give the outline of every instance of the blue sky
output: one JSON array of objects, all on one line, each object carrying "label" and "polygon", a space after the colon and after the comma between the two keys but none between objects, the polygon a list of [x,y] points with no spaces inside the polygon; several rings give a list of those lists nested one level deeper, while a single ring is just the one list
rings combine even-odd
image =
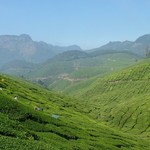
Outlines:
[{"label": "blue sky", "polygon": [[25,33],[30,35],[33,40],[40,41],[44,41],[56,45],[64,46],[69,45],[76,44],[80,46],[84,49],[88,49],[100,46],[110,41],[114,41],[135,40],[139,36],[150,33],[150,0],[0,0],[0,34],[10,34],[19,35]]}]

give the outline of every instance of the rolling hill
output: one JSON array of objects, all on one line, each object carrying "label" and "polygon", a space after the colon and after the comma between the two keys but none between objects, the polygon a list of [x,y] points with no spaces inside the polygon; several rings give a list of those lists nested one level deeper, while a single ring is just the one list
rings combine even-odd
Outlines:
[{"label": "rolling hill", "polygon": [[140,137],[150,140],[150,108],[149,110],[150,102],[150,59],[147,59],[142,62],[128,68],[106,76],[103,78],[97,78],[88,81],[83,84],[79,84],[75,86],[73,86],[65,91],[70,94],[75,96],[80,101],[76,101],[77,108],[86,114],[98,121],[106,124],[125,133],[131,133]]},{"label": "rolling hill", "polygon": [[64,90],[72,85],[89,79],[97,76],[101,76],[101,77],[107,74],[126,67],[135,63],[141,59],[142,58],[132,53],[123,51],[121,52],[114,52],[102,54],[96,54],[95,52],[89,53],[87,53],[83,51],[79,51],[75,50],[77,51],[69,51],[59,54],[53,58],[42,64],[35,70],[26,75],[26,77],[30,80],[38,82],[43,84],[49,88],[55,90],[60,91]]},{"label": "rolling hill", "polygon": [[1,67],[0,71],[5,73],[8,74],[19,76],[23,76],[23,75],[28,73],[36,69],[38,65],[34,63],[29,62],[21,60],[15,60],[11,61],[7,63]]},{"label": "rolling hill", "polygon": [[93,119],[82,113],[73,104],[77,100],[66,96],[54,93],[40,87],[34,84],[29,83],[20,79],[0,74],[0,149],[22,150],[31,149],[35,150],[66,149],[75,150],[79,149],[84,150],[96,150],[101,149],[106,150],[129,149],[133,150],[138,149],[149,149],[150,145],[147,139],[143,139],[141,136],[137,136],[132,134],[125,134],[115,129],[109,127]]}]

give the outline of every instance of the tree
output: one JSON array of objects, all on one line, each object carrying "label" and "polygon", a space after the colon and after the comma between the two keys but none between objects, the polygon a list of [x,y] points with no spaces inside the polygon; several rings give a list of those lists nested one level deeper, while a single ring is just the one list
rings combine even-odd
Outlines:
[{"label": "tree", "polygon": [[148,46],[150,45],[146,46],[145,51],[145,53],[146,57],[150,57],[150,46]]}]

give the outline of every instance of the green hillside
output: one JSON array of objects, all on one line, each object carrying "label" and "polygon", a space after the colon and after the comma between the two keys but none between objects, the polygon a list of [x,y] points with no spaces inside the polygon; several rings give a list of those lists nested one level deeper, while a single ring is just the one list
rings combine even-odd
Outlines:
[{"label": "green hillside", "polygon": [[131,133],[140,137],[150,140],[150,60],[148,59],[143,62],[136,65],[123,70],[124,71],[119,71],[110,75],[106,76],[106,77],[84,83],[85,85],[80,86],[80,84],[71,88],[67,91],[69,94],[69,91],[73,93],[79,99],[83,99],[79,101],[76,101],[76,106],[77,104],[79,110],[93,118],[98,121],[104,123],[109,126],[120,130],[126,133]]},{"label": "green hillside", "polygon": [[36,69],[37,65],[37,64],[32,63],[21,60],[15,60],[10,62],[9,62],[4,65],[0,68],[0,71],[6,73],[4,74],[9,74],[13,75],[22,76],[25,74],[26,74]]},{"label": "green hillside", "polygon": [[63,91],[73,85],[77,84],[90,78],[96,77],[97,76],[101,76],[101,77],[109,73],[114,72],[121,69],[131,65],[137,63],[137,61],[141,59],[140,57],[131,53],[125,52],[114,52],[103,54],[97,54],[93,53],[87,54],[85,52],[75,51],[69,51],[71,52],[66,52],[47,62],[32,72],[30,72],[27,76],[27,78],[40,83],[42,82],[44,85],[53,90],[59,91]]},{"label": "green hillside", "polygon": [[115,129],[108,127],[102,123],[95,120],[81,113],[78,108],[73,105],[77,100],[66,96],[56,94],[51,92],[36,85],[27,82],[20,79],[9,77],[5,75],[0,75],[0,149],[13,150],[25,150],[29,149],[38,150],[49,150],[53,149],[76,150],[94,150],[105,149],[109,150],[130,149],[145,149],[150,150],[150,145],[147,139],[144,139],[140,136],[136,136],[132,134],[125,134]]}]

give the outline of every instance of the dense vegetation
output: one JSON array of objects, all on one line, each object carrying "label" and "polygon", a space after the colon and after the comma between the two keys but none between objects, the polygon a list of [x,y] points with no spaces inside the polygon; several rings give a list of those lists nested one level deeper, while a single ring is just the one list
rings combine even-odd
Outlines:
[{"label": "dense vegetation", "polygon": [[150,60],[148,59],[143,62],[136,65],[128,68],[122,71],[117,72],[107,76],[102,79],[96,79],[86,82],[80,86],[80,84],[73,87],[65,91],[77,97],[82,100],[76,102],[80,111],[81,109],[83,113],[87,114],[91,117],[100,122],[102,122],[109,126],[110,126],[126,133],[133,134],[145,139],[150,140],[150,108],[149,110],[150,102]]},{"label": "dense vegetation", "polygon": [[77,100],[63,95],[59,95],[51,92],[36,85],[23,81],[20,79],[9,77],[4,75],[0,75],[0,149],[20,150],[33,149],[37,150],[64,149],[75,149],[73,150],[82,149],[84,150],[89,149],[93,150],[96,149],[104,149],[110,150],[115,149],[150,149],[150,145],[147,140],[133,134],[126,134],[120,131],[107,126],[102,123],[95,120],[85,114],[81,113],[80,108],[76,108],[75,104]]}]

